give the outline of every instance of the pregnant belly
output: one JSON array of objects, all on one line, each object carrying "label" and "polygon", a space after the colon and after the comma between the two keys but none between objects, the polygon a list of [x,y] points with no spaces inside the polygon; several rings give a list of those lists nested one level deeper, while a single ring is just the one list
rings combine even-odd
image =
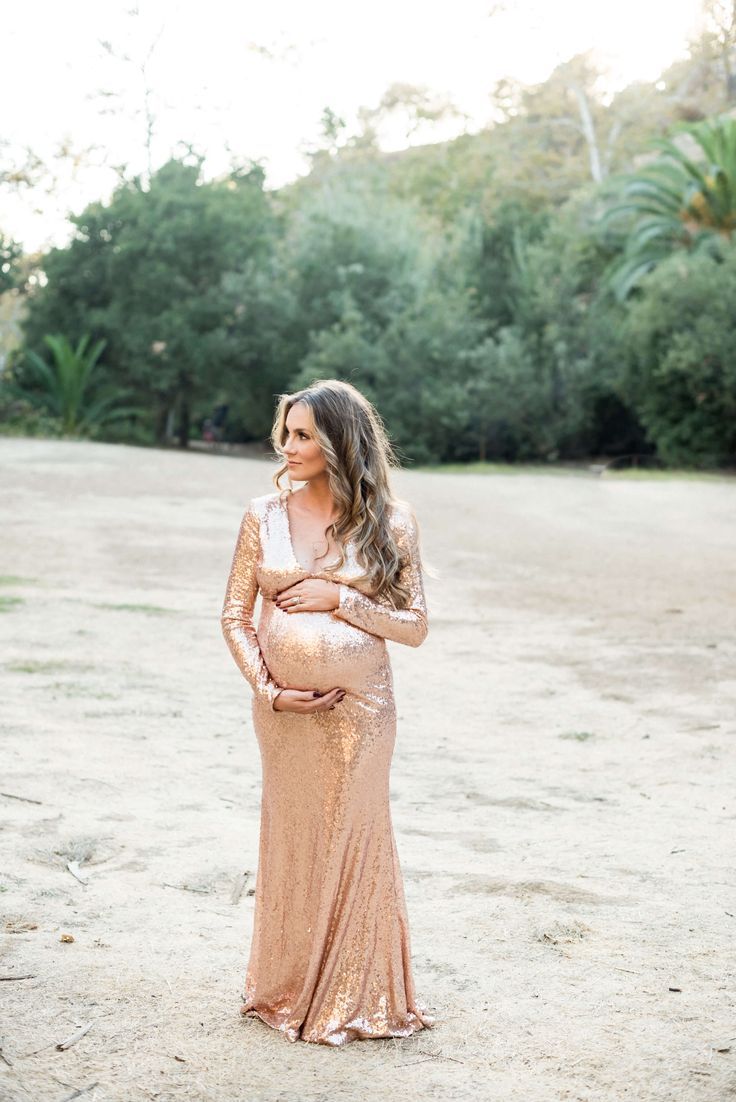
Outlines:
[{"label": "pregnant belly", "polygon": [[334,687],[341,687],[354,692],[364,692],[376,684],[384,682],[387,651],[384,640],[338,619],[327,612],[288,613],[267,601],[257,631],[258,641],[271,676],[282,686],[299,689],[318,689],[326,691]]}]

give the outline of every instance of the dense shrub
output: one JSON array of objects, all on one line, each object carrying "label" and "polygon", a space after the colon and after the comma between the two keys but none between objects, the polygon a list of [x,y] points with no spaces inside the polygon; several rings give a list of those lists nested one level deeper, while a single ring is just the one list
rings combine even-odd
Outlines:
[{"label": "dense shrub", "polygon": [[640,298],[632,303],[627,319],[627,361],[624,387],[658,453],[667,463],[704,466],[736,465],[736,249],[731,249],[723,262],[708,256],[673,256],[644,279]]}]

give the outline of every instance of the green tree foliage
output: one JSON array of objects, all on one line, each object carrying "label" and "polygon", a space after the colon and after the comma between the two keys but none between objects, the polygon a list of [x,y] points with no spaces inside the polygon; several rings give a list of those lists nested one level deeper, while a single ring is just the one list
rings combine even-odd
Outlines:
[{"label": "green tree foliage", "polygon": [[15,287],[18,277],[19,263],[22,257],[22,249],[19,243],[0,233],[0,294]]},{"label": "green tree foliage", "polygon": [[238,364],[236,356],[243,343],[232,337],[242,328],[242,315],[249,309],[251,286],[257,298],[263,299],[261,260],[268,263],[274,234],[273,216],[263,190],[262,172],[255,170],[204,185],[200,178],[200,166],[171,161],[157,172],[146,191],[137,180],[120,187],[109,204],[94,203],[73,220],[77,231],[69,247],[52,251],[44,262],[47,284],[31,301],[26,326],[26,342],[34,349],[47,333],[64,332],[73,341],[87,331],[106,341],[105,369],[112,384],[133,388],[157,439],[163,438],[169,414],[177,415],[180,443],[187,443],[194,411],[211,399],[214,389],[236,379],[244,398],[249,394],[248,364]]},{"label": "green tree foliage", "polygon": [[29,362],[26,380],[31,383],[30,387],[11,386],[17,398],[24,398],[37,408],[43,409],[52,417],[57,419],[64,434],[88,435],[103,426],[137,415],[139,411],[122,405],[127,393],[108,388],[101,390],[96,384],[95,373],[99,358],[105,346],[105,340],[100,340],[91,348],[89,335],[83,336],[74,348],[65,337],[47,335],[44,340],[52,355],[51,366],[34,351],[27,352]]},{"label": "green tree foliage", "polygon": [[311,197],[291,225],[285,245],[294,267],[294,294],[304,342],[304,356],[294,387],[328,375],[347,378],[377,402],[389,428],[407,460],[438,461],[450,454],[464,433],[465,415],[463,351],[474,344],[486,328],[475,315],[473,294],[466,284],[466,270],[456,262],[460,241],[446,238],[418,207],[385,194],[333,181]]},{"label": "green tree foliage", "polygon": [[597,190],[588,188],[546,219],[502,220],[496,227],[493,253],[497,303],[504,303],[503,313],[496,311],[494,333],[468,354],[468,417],[478,436],[481,454],[513,459],[551,459],[581,455],[638,440],[640,434],[634,415],[625,411],[619,391],[620,371],[614,313],[620,312],[601,294],[600,277],[609,259],[594,230],[599,203]]},{"label": "green tree foliage", "polygon": [[722,95],[729,104],[736,104],[736,3],[732,0],[702,0],[703,27],[699,40],[693,43],[692,53],[696,56],[700,56],[711,79],[717,81]]},{"label": "green tree foliage", "polygon": [[625,224],[623,251],[609,271],[610,285],[621,300],[625,299],[646,273],[677,249],[721,255],[724,247],[731,247],[736,229],[736,120],[721,118],[688,125],[682,132],[695,147],[693,152],[669,139],[659,139],[653,144],[663,152],[656,162],[629,177],[623,188],[623,201],[611,206],[603,221],[610,226],[623,217]]},{"label": "green tree foliage", "polygon": [[535,207],[519,199],[504,199],[484,215],[478,210],[471,222],[469,213],[466,234],[469,239],[464,259],[469,281],[475,290],[479,310],[494,330],[511,323],[517,316],[520,296],[523,292],[524,253],[528,248],[543,237],[555,213],[547,207]]},{"label": "green tree foliage", "polygon": [[660,456],[669,464],[736,465],[736,310],[736,250],[730,250],[722,263],[710,256],[672,255],[643,281],[641,294],[630,306],[626,323],[627,349],[625,388]]},{"label": "green tree foliage", "polygon": [[[218,405],[228,406],[227,440],[267,439],[276,395],[329,375],[351,380],[378,404],[399,454],[408,462],[494,458],[548,460],[657,450],[669,462],[732,462],[731,327],[736,140],[733,120],[719,116],[731,95],[728,21],[655,84],[640,83],[611,96],[589,55],[570,59],[534,88],[500,85],[493,96],[494,123],[476,135],[390,154],[379,152],[381,126],[402,119],[411,134],[453,109],[423,89],[393,86],[373,109],[362,110],[356,134],[328,107],[308,175],[276,193],[264,191],[262,170],[252,166],[206,183],[196,158],[169,162],[146,182],[125,182],[106,204],[93,204],[75,219],[72,242],[44,257],[38,285],[27,280],[26,349],[46,357],[48,334],[65,334],[71,354],[85,335],[105,343],[94,376],[109,395],[127,389],[141,413],[133,438],[162,440],[173,424],[185,444],[193,425]],[[39,392],[38,360],[12,352],[14,379],[30,393]],[[615,266],[619,298],[610,293],[610,266]],[[123,433],[122,419],[99,432]],[[684,309],[689,292],[698,309]]]}]

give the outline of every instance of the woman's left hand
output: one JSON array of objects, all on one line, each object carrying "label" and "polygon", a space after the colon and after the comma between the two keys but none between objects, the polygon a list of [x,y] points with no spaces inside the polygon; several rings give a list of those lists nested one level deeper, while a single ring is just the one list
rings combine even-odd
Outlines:
[{"label": "woman's left hand", "polygon": [[287,612],[324,611],[331,611],[339,606],[339,583],[324,579],[306,578],[279,592],[274,598],[274,602],[278,607]]}]

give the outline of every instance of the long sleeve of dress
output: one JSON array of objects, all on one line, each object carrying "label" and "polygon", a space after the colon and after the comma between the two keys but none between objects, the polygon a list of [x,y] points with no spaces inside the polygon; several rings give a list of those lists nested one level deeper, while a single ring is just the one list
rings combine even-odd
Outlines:
[{"label": "long sleeve of dress", "polygon": [[396,531],[398,547],[406,559],[400,575],[401,582],[410,589],[409,605],[403,609],[395,609],[384,599],[375,599],[364,594],[355,587],[341,582],[339,588],[339,606],[332,611],[334,615],[375,635],[414,647],[419,646],[427,636],[428,630],[427,610],[420,563],[417,525],[412,515],[404,515]]},{"label": "long sleeve of dress", "polygon": [[235,548],[221,615],[221,623],[223,634],[236,663],[256,695],[269,702],[272,708],[275,698],[282,688],[271,677],[262,654],[253,622],[253,612],[258,589],[256,570],[261,551],[259,518],[249,506],[242,520]]}]

